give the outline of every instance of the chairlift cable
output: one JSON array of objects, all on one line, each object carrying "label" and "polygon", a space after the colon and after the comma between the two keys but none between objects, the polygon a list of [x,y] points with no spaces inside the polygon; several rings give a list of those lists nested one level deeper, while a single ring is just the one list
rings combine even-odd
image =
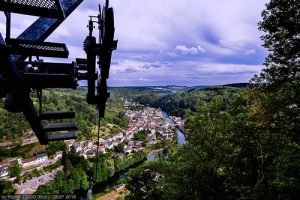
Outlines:
[{"label": "chairlift cable", "polygon": [[[96,177],[95,179],[97,182],[98,178],[97,180],[98,175],[98,171],[99,159],[99,148],[100,144],[99,146],[100,141],[99,143],[100,137],[100,118],[98,113],[98,129],[97,138],[97,142],[96,157],[97,155],[96,160]],[[100,114],[100,109],[99,112]]]},{"label": "chairlift cable", "polygon": [[39,114],[43,113],[42,112],[42,110],[43,96],[42,89],[37,89],[36,92],[38,97],[39,103]]}]

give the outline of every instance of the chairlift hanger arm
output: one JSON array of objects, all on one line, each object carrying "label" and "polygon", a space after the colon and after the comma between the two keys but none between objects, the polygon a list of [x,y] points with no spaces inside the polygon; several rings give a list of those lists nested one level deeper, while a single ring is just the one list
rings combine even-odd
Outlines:
[{"label": "chairlift hanger arm", "polygon": [[[43,42],[65,19],[57,16],[58,12],[64,13],[67,18],[84,0],[47,0],[47,3],[51,2],[55,2],[56,9],[49,9],[49,13],[45,13],[39,12],[43,9],[48,9],[41,6],[40,1],[32,0],[22,1],[24,0],[16,0],[9,5],[10,1],[3,2],[0,6],[0,10],[4,10],[7,18],[7,44],[0,36],[0,73],[0,97],[7,96],[4,103],[6,109],[12,112],[22,112],[26,118],[41,144],[47,144],[49,141],[69,139],[78,137],[76,133],[49,133],[53,128],[50,130],[45,128],[41,120],[55,119],[74,118],[73,114],[47,112],[38,114],[31,99],[30,94],[34,89],[40,90],[46,88],[76,88],[77,84],[75,77],[75,65],[60,65],[62,68],[45,63],[39,66],[37,70],[27,70],[27,66],[20,69],[16,61],[24,61],[28,56],[31,63],[32,57],[36,55],[39,60],[39,56],[68,57],[68,51],[63,44],[60,48],[54,43],[47,43]],[[41,16],[16,39],[11,40],[10,35],[10,12]],[[66,130],[74,129],[74,126],[67,126],[67,124],[59,124],[60,128]],[[29,9],[25,10],[19,9],[23,6],[33,7],[36,4],[41,7],[35,9]],[[54,18],[46,18],[46,14],[48,16]],[[39,92],[40,100],[42,94]]]},{"label": "chairlift hanger arm", "polygon": [[[101,10],[101,6],[99,4],[99,12],[98,16],[89,16],[90,19],[88,27],[89,29],[89,34],[86,38],[84,42],[84,49],[87,55],[87,71],[88,91],[87,100],[89,104],[97,104],[99,111],[99,116],[100,118],[104,117],[105,106],[109,94],[107,90],[107,80],[109,77],[109,70],[110,68],[112,51],[117,48],[117,41],[114,40],[114,30],[115,32],[114,23],[114,16],[113,9],[109,7],[109,1],[106,1],[106,5]],[[94,78],[96,74],[96,59],[97,55],[99,59],[98,63],[99,65],[98,67],[101,73],[98,78],[97,91],[95,85]],[[91,35],[94,29],[94,23],[98,23],[99,29],[99,36],[98,43],[96,42],[96,38]],[[95,21],[92,19],[97,17],[99,21]]]},{"label": "chairlift hanger arm", "polygon": [[[48,15],[54,18],[45,18],[46,13],[40,13],[39,18],[16,39],[10,39],[10,11],[24,14],[37,15],[41,10],[28,11],[24,12],[19,7],[22,0],[16,0],[16,5],[9,5],[10,7],[4,7],[0,4],[0,10],[6,9],[7,22],[7,42],[1,41],[0,50],[0,58],[1,64],[0,73],[0,96],[6,95],[10,95],[12,101],[7,98],[10,103],[15,104],[12,108],[23,112],[41,144],[46,144],[50,141],[57,140],[74,138],[78,135],[72,132],[61,134],[53,134],[48,132],[59,130],[70,130],[76,129],[75,123],[69,124],[65,123],[55,124],[50,124],[44,127],[41,120],[56,119],[63,119],[67,117],[74,117],[69,113],[57,113],[49,112],[43,113],[41,106],[37,114],[30,96],[31,91],[35,89],[39,91],[37,94],[42,102],[42,89],[47,88],[76,88],[77,84],[77,80],[88,80],[88,90],[87,99],[88,103],[97,105],[99,110],[99,119],[104,117],[106,102],[109,97],[107,86],[107,80],[109,77],[112,51],[116,49],[118,43],[114,39],[114,20],[113,9],[109,7],[109,0],[107,0],[104,7],[99,6],[99,14],[96,16],[89,16],[89,34],[84,43],[84,49],[87,55],[86,62],[70,64],[54,63],[34,63],[32,59],[35,55],[39,61],[39,56],[63,57],[67,57],[69,52],[64,44],[48,43],[43,41],[64,21],[64,18],[57,17],[54,11]],[[57,10],[61,9],[67,18],[84,0],[61,0],[61,6],[59,0],[48,0],[59,3]],[[98,23],[99,38],[97,43],[96,38],[92,36],[93,32],[95,28],[94,23]],[[27,1],[27,6],[31,6],[38,1]],[[94,80],[98,80],[97,88]],[[29,62],[23,61],[29,57]],[[28,67],[26,63],[28,63],[33,67]],[[96,72],[100,70],[100,75]],[[87,73],[82,73],[82,71],[87,71]]]}]

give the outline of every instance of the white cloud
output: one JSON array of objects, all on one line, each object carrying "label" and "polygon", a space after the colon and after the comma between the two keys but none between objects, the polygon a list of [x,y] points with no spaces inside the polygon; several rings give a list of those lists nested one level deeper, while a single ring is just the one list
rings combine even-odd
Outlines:
[{"label": "white cloud", "polygon": [[0,23],[0,30],[1,34],[4,34],[6,30],[6,27],[4,23]]},{"label": "white cloud", "polygon": [[135,55],[130,58],[135,59],[142,60],[146,58],[146,55]]},{"label": "white cloud", "polygon": [[[12,13],[11,18],[11,37],[14,38],[18,36],[29,26],[37,19],[37,17],[20,15],[21,14],[16,14]],[[0,31],[3,37],[5,37],[6,31],[6,24],[5,17],[1,18],[0,19]],[[3,16],[5,16],[4,13]]]},{"label": "white cloud", "polygon": [[171,57],[173,58],[178,56],[177,55],[175,52],[167,52],[166,54]]},{"label": "white cloud", "polygon": [[[113,53],[114,63],[111,68],[112,79],[114,84],[134,84],[138,77],[153,81],[148,84],[156,84],[175,83],[194,85],[201,83],[191,82],[197,80],[211,82],[217,82],[221,79],[225,82],[236,82],[236,80],[247,80],[252,73],[260,70],[259,60],[253,60],[253,65],[239,64],[232,64],[238,59],[242,64],[241,55],[257,54],[262,51],[260,37],[261,33],[257,30],[257,23],[260,19],[260,14],[267,0],[188,0],[142,0],[125,0],[119,1],[111,0],[115,13],[115,25],[116,29],[115,38],[119,40],[118,50]],[[87,24],[89,15],[98,15],[97,2],[93,0],[85,0],[80,7],[46,40],[50,41],[66,43],[70,52],[69,61],[73,60],[77,57],[86,56],[81,45],[88,33]],[[13,15],[12,33],[16,37],[37,18],[23,15]],[[4,37],[5,31],[5,20],[3,16],[0,20],[0,31]],[[187,73],[193,73],[195,77],[188,82]],[[186,60],[200,59],[196,62],[186,62]],[[171,62],[171,64],[163,64],[161,60]],[[223,64],[225,59],[229,64]],[[212,77],[206,74],[215,74]],[[224,80],[220,77],[224,74]],[[97,27],[94,33],[96,35]],[[217,80],[216,73],[219,76]]]},{"label": "white cloud", "polygon": [[[82,47],[82,43],[87,35],[88,35],[88,30],[87,25],[89,20],[88,16],[93,16],[97,15],[97,10],[95,5],[95,10],[85,9],[84,6],[85,2],[83,2],[81,6],[70,15],[53,33],[49,38],[50,41],[56,40],[58,39],[66,42],[72,41],[72,45],[77,45],[78,47]],[[95,27],[94,33],[95,37],[98,33],[98,29],[96,25]],[[96,6],[96,1],[95,4]]]},{"label": "white cloud", "polygon": [[237,73],[235,74],[242,73],[246,73],[254,75],[254,74],[259,72],[262,68],[264,66],[260,65],[254,65],[238,64],[234,64],[228,63],[230,64],[214,63],[200,63],[196,64],[196,71],[203,73],[220,74],[225,73],[223,74],[232,73]]},{"label": "white cloud", "polygon": [[113,74],[133,72],[146,72],[148,73],[152,71],[156,71],[160,68],[165,68],[169,66],[171,64],[169,63],[165,63],[157,61],[153,62],[149,62],[136,60],[120,60],[117,62],[112,64],[111,69],[111,70]]},{"label": "white cloud", "polygon": [[180,52],[182,54],[189,54],[194,55],[198,54],[198,49],[194,47],[189,48],[183,45],[177,45],[175,49],[176,50]]},{"label": "white cloud", "polygon": [[[221,1],[201,0],[163,0],[145,0],[141,1],[137,0],[125,0],[123,1],[113,1],[111,2],[115,7],[117,29],[116,34],[122,43],[120,47],[127,49],[158,49],[164,47],[156,44],[166,44],[164,48],[170,49],[174,43],[179,43],[184,44],[184,42],[191,41],[196,44],[206,40],[206,34],[208,30],[215,35],[218,39],[230,42],[230,47],[243,46],[254,43],[255,45],[260,46],[259,32],[257,29],[257,23],[260,18],[260,14],[267,0],[225,0]],[[150,47],[147,42],[143,37],[151,37],[155,39],[155,43]]]},{"label": "white cloud", "polygon": [[[257,23],[260,18],[260,14],[267,0],[217,0],[213,1],[209,0],[163,0],[145,0],[141,1],[137,0],[126,0],[122,1],[111,1],[115,11],[116,37],[119,41],[119,49],[124,50],[131,50],[155,51],[163,49],[170,52],[176,44],[182,44],[186,46],[192,46],[192,44],[186,45],[188,41],[194,43],[194,47],[201,43],[200,50],[197,46],[198,52],[205,52],[202,50],[207,50],[203,42],[212,43],[211,41],[207,41],[207,34],[213,34],[218,40],[226,42],[220,48],[230,49],[234,49],[243,47],[249,44],[253,44],[260,46],[259,32],[257,29]],[[65,20],[57,31],[48,40],[59,39],[63,41],[73,40],[72,45],[76,45],[80,46],[88,32],[87,25],[89,15],[97,15],[98,9],[97,3],[93,0],[85,0],[80,6],[69,18]],[[27,27],[29,21],[36,18],[22,15],[13,18],[15,26],[21,29]],[[28,22],[22,20],[29,18]]]},{"label": "white cloud", "polygon": [[[24,29],[17,27],[12,27],[11,30],[11,37],[15,37],[22,33],[24,30]],[[6,35],[6,27],[5,23],[0,23],[0,31],[4,39],[5,39]]]},{"label": "white cloud", "polygon": [[256,53],[256,50],[252,49],[248,50],[247,49],[244,53],[244,55],[252,55]]},{"label": "white cloud", "polygon": [[[259,73],[262,67],[261,65],[253,65],[229,63],[204,62],[190,61],[175,61],[172,63],[162,63],[158,61],[151,63],[142,62],[133,60],[123,60],[112,66],[112,71],[115,72],[111,74],[111,83],[114,85],[160,85],[175,84],[192,86],[193,85],[206,85],[223,84],[237,82],[248,82],[252,78],[254,74]],[[163,65],[157,68],[153,67],[146,67],[153,65]]]},{"label": "white cloud", "polygon": [[139,80],[138,81],[148,82],[152,81],[150,79],[146,79],[146,78],[141,77],[137,79]]},{"label": "white cloud", "polygon": [[52,36],[51,35],[51,40],[56,40],[56,41],[64,38],[71,37],[72,37],[72,35],[67,27],[61,26],[59,26],[54,32]]},{"label": "white cloud", "polygon": [[71,45],[66,46],[68,47],[69,53],[70,54],[69,57],[72,58],[82,58],[86,57],[86,54],[82,48],[82,47],[75,46]]},{"label": "white cloud", "polygon": [[206,49],[199,45],[197,46],[199,47],[197,47],[199,51],[203,53],[206,52]]},{"label": "white cloud", "polygon": [[217,44],[215,44],[205,41],[203,41],[201,45],[206,49],[207,49],[207,51],[215,55],[226,56],[233,56],[239,52],[233,49],[221,46]]}]

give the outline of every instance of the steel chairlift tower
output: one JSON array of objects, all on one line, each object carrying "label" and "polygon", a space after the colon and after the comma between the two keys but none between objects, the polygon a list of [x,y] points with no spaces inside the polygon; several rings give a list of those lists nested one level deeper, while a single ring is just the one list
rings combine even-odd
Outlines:
[{"label": "steel chairlift tower", "polygon": [[[71,111],[58,112],[48,111],[42,112],[42,90],[48,88],[69,88],[76,89],[78,85],[78,80],[87,80],[88,84],[87,103],[98,105],[99,113],[99,118],[104,117],[106,101],[109,96],[107,89],[107,80],[109,77],[109,73],[112,51],[116,49],[117,43],[114,39],[114,16],[113,9],[108,6],[108,0],[102,10],[99,8],[99,14],[96,18],[97,20],[93,22],[94,17],[90,17],[89,28],[89,34],[84,42],[84,49],[88,58],[77,58],[76,62],[68,63],[55,63],[43,62],[40,57],[68,58],[69,52],[66,45],[62,43],[43,42],[84,0],[0,0],[0,11],[3,11],[6,17],[6,36],[5,41],[0,32],[0,98],[5,97],[4,108],[11,112],[23,112],[32,129],[42,145],[52,141],[74,139],[79,135],[73,131],[77,130],[77,122],[51,123],[43,127],[42,120],[65,119],[75,118],[75,113]],[[39,18],[21,34],[16,38],[11,38],[11,13],[16,13],[28,15],[39,16]],[[37,92],[40,102],[40,106],[37,112],[30,97],[32,91]],[[96,39],[92,34],[94,27],[92,23],[98,23],[99,31],[99,38],[97,44]],[[100,74],[97,73],[97,64]],[[36,60],[32,59],[36,56]],[[98,83],[95,85],[96,79]]]}]

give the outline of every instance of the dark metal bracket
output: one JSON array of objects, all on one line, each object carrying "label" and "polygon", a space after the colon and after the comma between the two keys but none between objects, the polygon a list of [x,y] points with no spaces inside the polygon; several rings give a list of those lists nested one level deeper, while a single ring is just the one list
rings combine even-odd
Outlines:
[{"label": "dark metal bracket", "polygon": [[[62,57],[67,58],[69,53],[65,44],[43,42],[84,0],[63,0],[60,4],[60,0],[48,0],[38,1],[22,0],[10,1],[1,0],[0,10],[4,11],[7,19],[6,30],[6,43],[0,34],[0,97],[6,96],[5,103],[5,107],[8,111],[15,112],[23,112],[26,118],[41,144],[46,144],[50,141],[77,138],[77,133],[69,133],[61,132],[49,134],[48,132],[55,130],[64,131],[77,129],[74,124],[60,124],[43,126],[41,120],[47,120],[51,118],[61,119],[66,118],[75,117],[75,114],[65,112],[61,113],[42,112],[42,107],[39,108],[39,114],[36,110],[30,97],[30,92],[34,89],[38,92],[38,96],[42,101],[42,89],[47,88],[77,88],[77,81],[75,75],[75,63],[68,64],[56,63],[44,63],[40,61],[36,62],[32,62],[32,56]],[[11,19],[11,12],[40,16],[34,23],[30,26],[16,39],[10,39]],[[29,63],[23,61],[29,57]]]}]

